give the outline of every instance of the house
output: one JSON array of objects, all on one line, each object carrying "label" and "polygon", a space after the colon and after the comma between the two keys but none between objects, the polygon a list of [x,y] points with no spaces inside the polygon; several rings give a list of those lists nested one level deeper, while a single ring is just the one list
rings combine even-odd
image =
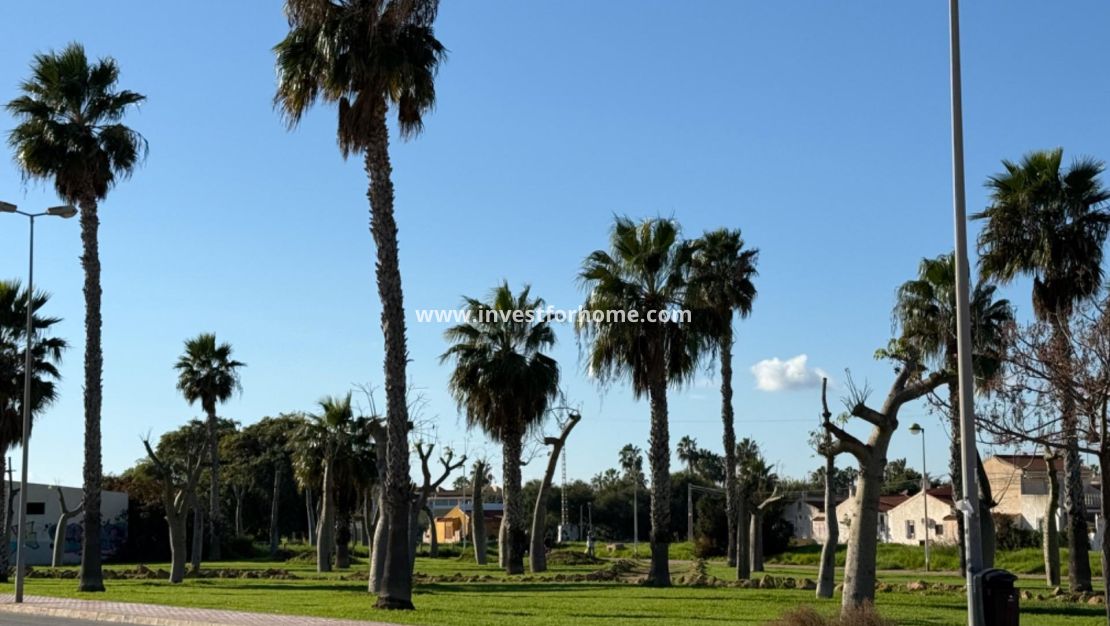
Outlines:
[{"label": "house", "polygon": [[[474,540],[470,536],[470,522],[472,510],[472,504],[467,502],[454,508],[435,518],[435,529],[438,543],[459,543],[465,539],[469,541]],[[503,503],[484,503],[483,508],[486,536],[495,539],[498,535],[503,515]],[[424,533],[424,542],[431,542],[430,529]]]},{"label": "house", "polygon": [[[853,522],[856,515],[858,489],[855,484],[850,488],[849,497],[836,506],[836,513],[840,528],[839,537],[839,543],[846,543],[849,535],[848,530]],[[888,515],[891,510],[910,497],[901,493],[896,495],[880,496],[878,510],[878,528],[877,532],[879,541],[884,542],[891,542],[891,529],[888,519]]]},{"label": "house", "polygon": [[[1017,527],[1029,530],[1040,530],[1044,524],[1044,516],[1047,508],[1049,487],[1048,478],[1048,465],[1043,456],[1031,454],[994,455],[983,462],[984,470],[991,487],[992,495],[997,504],[993,511],[996,516],[1002,515],[1011,517]],[[1085,466],[1081,473],[1089,521],[1094,528],[1095,515],[1100,510],[1101,502],[1100,492],[1096,484],[1092,484],[1094,476],[1092,470]],[[1064,460],[1058,456],[1053,463],[1059,482],[1058,527],[1063,528],[1066,515],[1063,492]]]},{"label": "house", "polygon": [[[26,564],[34,566],[50,566],[52,559],[55,534],[61,512],[60,491],[69,509],[75,508],[81,501],[83,496],[82,488],[64,487],[28,482],[28,497],[26,501],[26,525],[23,536]],[[127,521],[128,497],[126,493],[111,491],[101,491],[101,550],[103,558],[110,559],[120,548],[127,538]],[[82,530],[82,515],[77,515],[68,521],[64,534],[63,564],[73,564],[80,562]],[[13,513],[9,548],[14,562],[17,545],[18,516]],[[12,506],[19,506],[19,495],[12,499]],[[16,483],[13,487],[17,492],[19,488]]]},{"label": "house", "polygon": [[[931,544],[955,544],[958,539],[958,530],[955,505],[951,484],[922,491],[905,499],[887,511],[886,515],[889,526],[889,535],[888,542],[910,545],[923,545],[927,531]],[[929,514],[926,519],[926,508]]]},{"label": "house", "polygon": [[[824,495],[818,492],[803,492],[783,507],[782,518],[793,526],[795,539],[810,540],[823,543],[827,536]],[[834,498],[835,502],[840,503],[845,499],[842,495]]]}]

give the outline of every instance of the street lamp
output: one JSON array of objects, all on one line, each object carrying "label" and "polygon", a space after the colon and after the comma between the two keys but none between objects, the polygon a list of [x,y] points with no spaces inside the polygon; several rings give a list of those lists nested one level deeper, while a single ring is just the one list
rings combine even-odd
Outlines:
[{"label": "street lamp", "polygon": [[967,225],[965,189],[959,12],[958,0],[949,0],[950,72],[954,233],[954,255],[956,274],[956,309],[960,430],[962,499],[957,507],[965,517],[964,531],[967,566],[967,621],[970,626],[982,626],[985,622],[978,586],[978,576],[983,568],[981,537],[979,522],[979,502],[976,470],[978,461],[974,407],[974,383],[972,371],[969,290],[970,275],[967,245]]},{"label": "street lamp", "polygon": [[909,432],[915,435],[921,435],[922,445],[922,491],[924,507],[924,530],[925,570],[927,573],[930,569],[930,555],[929,532],[931,524],[931,520],[928,513],[928,495],[927,490],[928,486],[926,465],[925,458],[925,429],[916,422],[909,427]]},{"label": "street lamp", "polygon": [[26,337],[24,371],[24,391],[22,399],[22,423],[21,448],[22,464],[20,486],[20,506],[17,533],[16,575],[15,588],[15,602],[19,603],[23,602],[23,592],[25,563],[24,536],[25,532],[28,488],[28,448],[31,419],[32,355],[33,346],[34,236],[35,217],[52,216],[68,219],[77,215],[77,209],[69,205],[51,207],[40,213],[29,213],[19,210],[16,205],[0,201],[0,212],[19,214],[29,218],[29,264],[27,288],[26,319],[25,333]]}]

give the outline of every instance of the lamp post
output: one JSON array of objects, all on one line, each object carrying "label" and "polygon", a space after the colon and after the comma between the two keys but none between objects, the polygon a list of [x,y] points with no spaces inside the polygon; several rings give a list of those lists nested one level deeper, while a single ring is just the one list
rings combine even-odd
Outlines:
[{"label": "lamp post", "polygon": [[977,578],[983,567],[981,536],[979,524],[979,502],[976,470],[977,466],[976,431],[973,399],[974,395],[971,355],[971,339],[969,293],[970,274],[967,247],[962,101],[959,13],[958,0],[949,0],[950,70],[952,133],[952,156],[956,289],[956,304],[960,426],[962,499],[958,506],[965,519],[965,539],[967,566],[967,621],[970,626],[983,626],[984,620]]},{"label": "lamp post", "polygon": [[929,533],[931,525],[931,521],[928,511],[928,483],[926,465],[925,429],[915,422],[909,429],[909,432],[916,435],[921,435],[922,447],[922,489],[924,508],[924,543],[925,571],[929,573],[930,567],[930,543]]},{"label": "lamp post", "polygon": [[54,216],[66,219],[74,217],[78,212],[75,207],[67,205],[52,207],[40,213],[29,213],[19,210],[16,205],[0,201],[0,212],[19,214],[29,218],[29,253],[25,332],[26,336],[24,370],[24,388],[22,400],[22,412],[20,504],[17,532],[15,603],[21,603],[23,599],[25,561],[24,536],[25,531],[28,487],[28,446],[31,423],[32,361],[33,340],[34,266],[34,232],[35,218],[45,216]]}]

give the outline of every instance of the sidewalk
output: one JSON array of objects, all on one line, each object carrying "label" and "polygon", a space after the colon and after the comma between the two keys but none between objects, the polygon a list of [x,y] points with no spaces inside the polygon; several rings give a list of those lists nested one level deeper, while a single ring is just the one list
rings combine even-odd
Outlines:
[{"label": "sidewalk", "polygon": [[342,620],[300,616],[278,615],[221,610],[165,606],[161,605],[73,599],[38,596],[24,596],[24,604],[15,604],[12,594],[1,594],[0,599],[0,613],[14,613],[122,624],[137,624],[154,626],[392,626],[381,622]]}]

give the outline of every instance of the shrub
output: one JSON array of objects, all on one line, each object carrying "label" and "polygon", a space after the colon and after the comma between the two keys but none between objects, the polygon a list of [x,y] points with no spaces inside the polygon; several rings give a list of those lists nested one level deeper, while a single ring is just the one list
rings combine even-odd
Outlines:
[{"label": "shrub", "polygon": [[884,618],[869,603],[854,609],[843,609],[838,615],[830,616],[824,616],[811,607],[805,606],[793,609],[785,614],[777,620],[769,623],[769,626],[894,626],[894,622]]}]

